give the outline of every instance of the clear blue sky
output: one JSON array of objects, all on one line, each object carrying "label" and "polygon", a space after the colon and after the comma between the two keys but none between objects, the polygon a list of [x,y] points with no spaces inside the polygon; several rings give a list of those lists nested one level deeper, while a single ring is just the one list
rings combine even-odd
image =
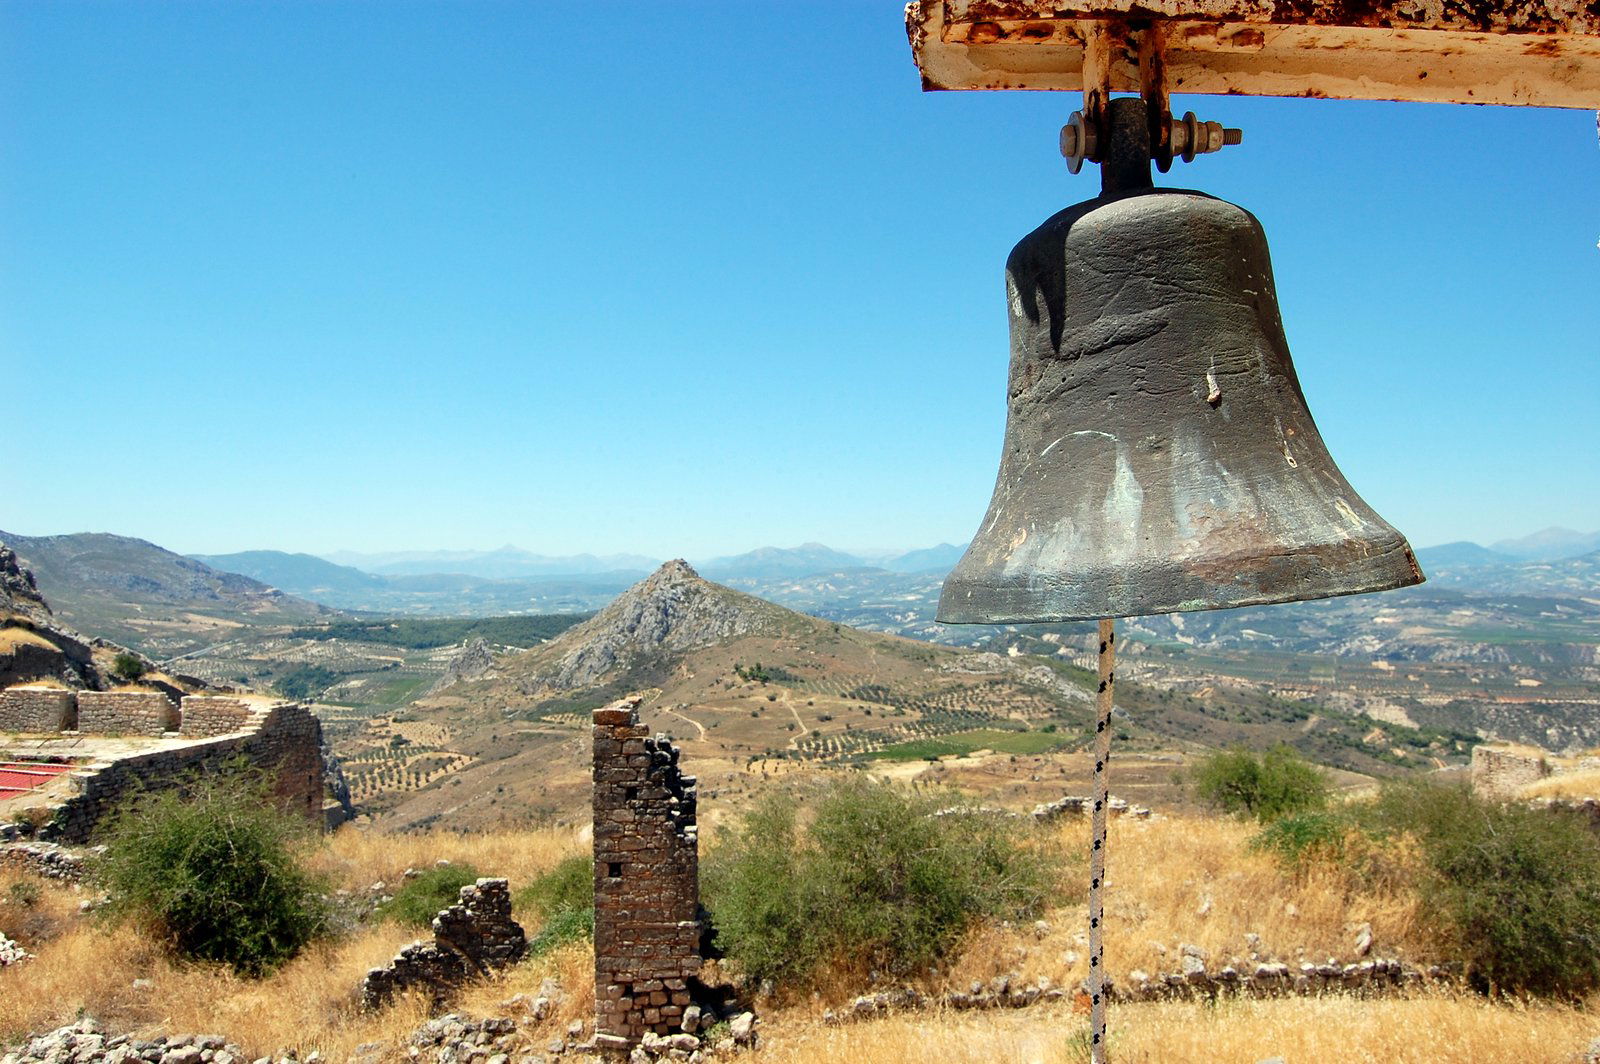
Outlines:
[{"label": "clear blue sky", "polygon": [[[1067,175],[1054,146],[1075,94],[920,92],[896,1],[584,7],[579,4],[455,3],[0,4],[0,359],[8,430],[0,527],[27,535],[104,529],[190,551],[521,547],[699,556],[813,539],[844,547],[913,546],[970,536],[990,496],[1003,428],[1007,345],[1002,266],[1010,245],[1057,209],[1095,193],[1097,177]],[[1245,145],[1166,175],[1254,210],[1270,236],[1287,332],[1313,412],[1348,479],[1417,545],[1518,535],[1548,524],[1600,528],[1600,160],[1592,112],[1192,97],[1176,104],[1246,129]]]}]

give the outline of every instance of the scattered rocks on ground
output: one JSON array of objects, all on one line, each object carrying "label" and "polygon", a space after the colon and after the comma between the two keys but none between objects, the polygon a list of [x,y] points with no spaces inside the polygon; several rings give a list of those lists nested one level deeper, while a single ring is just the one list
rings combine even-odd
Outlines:
[{"label": "scattered rocks on ground", "polygon": [[[240,1048],[215,1035],[177,1036],[153,1040],[138,1040],[125,1035],[110,1036],[93,1018],[86,1018],[76,1023],[39,1036],[0,1058],[0,1064],[65,1064],[69,1062],[95,1062],[99,1064],[132,1064],[137,1061],[152,1064],[247,1064],[249,1059]],[[271,1064],[273,1058],[261,1058]]]},{"label": "scattered rocks on ground", "polygon": [[0,847],[0,864],[16,867],[44,878],[66,882],[80,882],[86,875],[87,855],[102,852],[105,847],[96,847],[84,852],[51,843],[33,841],[7,844]]},{"label": "scattered rocks on ground", "polygon": [[518,1038],[516,1021],[508,1018],[469,1019],[459,1014],[452,1013],[429,1021],[417,1029],[408,1040],[407,1053],[412,1060],[431,1064],[544,1064],[545,1058],[529,1050]]},{"label": "scattered rocks on ground", "polygon": [[22,962],[31,956],[19,945],[4,934],[0,932],[0,969]]}]

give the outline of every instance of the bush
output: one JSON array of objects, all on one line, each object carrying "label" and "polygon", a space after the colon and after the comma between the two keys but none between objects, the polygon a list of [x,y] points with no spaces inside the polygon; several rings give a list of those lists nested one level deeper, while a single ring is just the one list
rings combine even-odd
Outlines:
[{"label": "bush", "polygon": [[1288,815],[1322,808],[1327,804],[1329,789],[1325,774],[1288,746],[1281,744],[1262,754],[1240,748],[1217,752],[1199,762],[1191,771],[1191,780],[1201,800],[1230,814],[1240,814],[1268,823]]},{"label": "bush", "polygon": [[137,681],[146,673],[146,666],[142,659],[133,653],[124,651],[118,653],[113,659],[111,671],[117,678],[130,682]]},{"label": "bush", "polygon": [[1289,814],[1269,823],[1252,841],[1252,847],[1270,853],[1290,868],[1301,869],[1318,860],[1338,862],[1345,857],[1348,837],[1353,829],[1349,816],[1324,810]]},{"label": "bush", "polygon": [[379,906],[378,915],[401,924],[429,928],[438,912],[458,902],[460,889],[474,884],[480,875],[471,864],[452,864],[434,866],[405,881],[388,902]]},{"label": "bush", "polygon": [[1427,870],[1426,882],[1419,884],[1426,919],[1475,983],[1483,989],[1578,997],[1600,987],[1600,842],[1578,813],[1479,799],[1463,786],[1389,786],[1364,813],[1370,832],[1409,835],[1420,845]]},{"label": "bush", "polygon": [[219,775],[192,781],[186,792],[169,790],[137,797],[115,812],[101,835],[107,848],[94,866],[95,877],[109,893],[108,918],[135,920],[185,957],[223,963],[246,975],[261,975],[293,956],[326,926],[326,914],[320,883],[299,866],[295,849],[311,836],[305,820],[273,808],[264,777],[235,767]]},{"label": "bush", "polygon": [[594,927],[593,891],[594,885],[592,858],[586,855],[575,855],[561,861],[554,869],[537,878],[517,893],[515,900],[518,907],[531,908],[539,913],[542,923],[529,942],[530,955],[540,956],[561,945],[593,937]]},{"label": "bush", "polygon": [[[950,954],[976,921],[1030,916],[1040,910],[1055,880],[1055,861],[1027,844],[1022,824],[990,814],[939,808],[946,803],[858,776],[816,786],[803,803],[777,793],[758,803],[707,860],[702,884],[716,928],[715,945],[751,979],[812,984],[826,968],[871,969],[897,976],[911,974]],[[795,814],[797,805],[816,810],[810,825],[800,825]]]}]

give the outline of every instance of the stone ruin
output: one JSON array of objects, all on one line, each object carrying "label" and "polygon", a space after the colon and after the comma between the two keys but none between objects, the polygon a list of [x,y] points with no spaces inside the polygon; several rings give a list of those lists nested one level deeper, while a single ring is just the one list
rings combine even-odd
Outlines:
[{"label": "stone ruin", "polygon": [[1501,798],[1513,798],[1519,796],[1522,788],[1552,775],[1554,770],[1547,755],[1542,751],[1530,747],[1478,745],[1473,748],[1471,756],[1470,781],[1473,791],[1484,797]]},{"label": "stone ruin", "polygon": [[404,947],[387,967],[370,969],[362,984],[362,1002],[368,1008],[377,1008],[396,995],[410,989],[424,989],[436,1002],[469,979],[502,969],[523,958],[528,947],[524,930],[511,916],[512,902],[506,878],[479,878],[475,884],[461,888],[458,903],[440,911],[433,921],[434,942],[418,942]]},{"label": "stone ruin", "polygon": [[595,985],[597,1045],[616,1049],[639,1043],[646,1037],[690,1032],[701,1011],[692,999],[701,967],[695,779],[679,771],[679,751],[664,737],[652,737],[637,715],[641,698],[620,701],[593,713],[593,791],[595,922]]}]

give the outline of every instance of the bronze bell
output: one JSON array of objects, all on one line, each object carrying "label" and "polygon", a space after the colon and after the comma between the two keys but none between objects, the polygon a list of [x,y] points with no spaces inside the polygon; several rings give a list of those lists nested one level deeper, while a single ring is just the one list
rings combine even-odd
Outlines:
[{"label": "bronze bell", "polygon": [[1017,244],[1006,264],[1011,346],[1008,424],[996,489],[981,528],[944,586],[937,619],[951,624],[1059,621],[1213,609],[1372,592],[1420,583],[1423,578],[1407,541],[1356,494],[1329,456],[1302,395],[1281,324],[1265,238],[1257,218],[1239,207],[1194,191],[1146,188],[1083,202],[1057,214]]}]

